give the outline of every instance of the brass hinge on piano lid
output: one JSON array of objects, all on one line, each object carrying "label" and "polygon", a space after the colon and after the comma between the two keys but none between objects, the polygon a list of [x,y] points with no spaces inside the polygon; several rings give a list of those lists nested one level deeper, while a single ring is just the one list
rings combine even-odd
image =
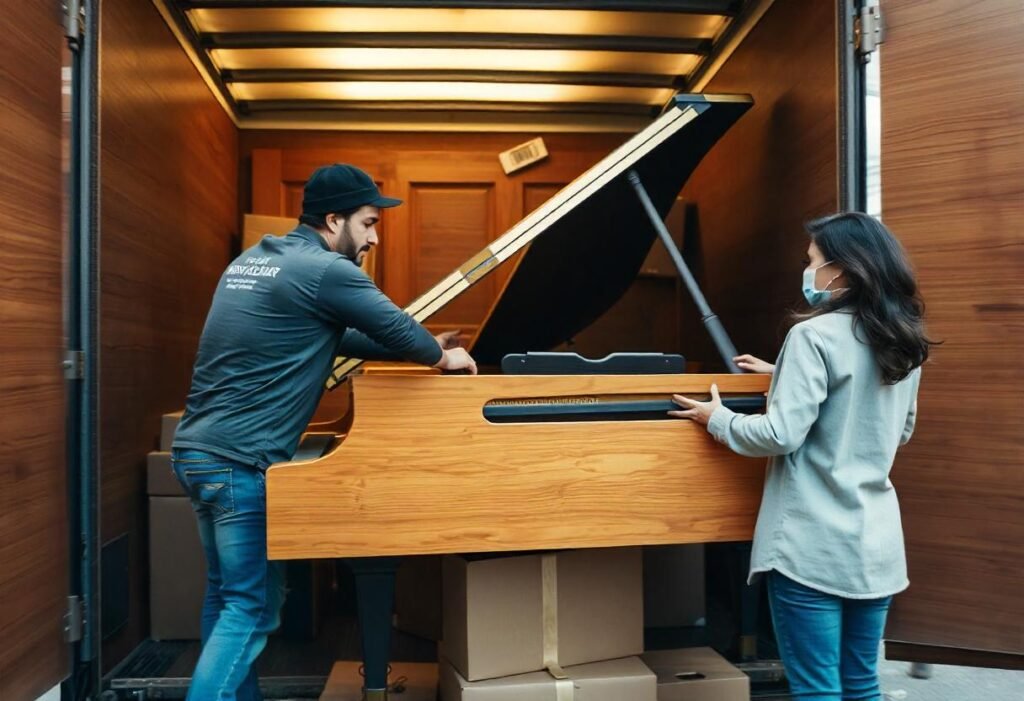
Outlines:
[{"label": "brass hinge on piano lid", "polygon": [[499,262],[489,247],[482,250],[459,268],[459,272],[469,284],[473,284],[499,264]]},{"label": "brass hinge on piano lid", "polygon": [[875,52],[878,46],[884,42],[886,37],[886,27],[880,6],[876,2],[867,4],[860,8],[857,15],[854,19],[854,31],[853,42],[858,56],[863,63],[869,62],[871,54]]}]

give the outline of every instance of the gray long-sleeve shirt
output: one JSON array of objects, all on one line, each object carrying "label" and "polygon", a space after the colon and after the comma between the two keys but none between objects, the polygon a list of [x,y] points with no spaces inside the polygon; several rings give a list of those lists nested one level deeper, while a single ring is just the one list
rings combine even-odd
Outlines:
[{"label": "gray long-sleeve shirt", "polygon": [[884,384],[872,348],[857,336],[853,314],[833,311],[794,325],[784,342],[771,385],[766,414],[741,416],[723,407],[716,409],[708,424],[709,433],[740,455],[769,457],[763,496],[754,536],[750,581],[759,573],[774,570],[813,589],[848,598],[878,598],[897,593],[908,586],[902,528],[898,500],[888,476],[898,447],[908,441],[914,428],[920,368],[895,385]]},{"label": "gray long-sleeve shirt", "polygon": [[329,250],[320,235],[310,227],[302,225],[284,237],[266,236],[229,265],[219,281],[202,334],[185,411],[175,435],[174,447],[200,449],[263,469],[273,463],[290,459],[317,405],[336,354],[365,359],[402,358],[428,365],[435,365],[443,354],[437,342],[420,324],[390,301],[353,261]]}]

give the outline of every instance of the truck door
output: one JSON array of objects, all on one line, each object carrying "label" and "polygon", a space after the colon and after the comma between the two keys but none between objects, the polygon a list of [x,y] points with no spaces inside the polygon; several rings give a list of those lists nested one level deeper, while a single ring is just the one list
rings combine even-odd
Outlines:
[{"label": "truck door", "polygon": [[1019,0],[936,1],[882,0],[887,31],[880,58],[882,218],[903,241],[918,271],[931,336],[942,341],[923,370],[917,434],[898,456],[892,477],[901,501],[909,562],[911,589],[896,597],[886,636],[889,659],[1018,668],[1024,663],[1024,448],[1024,362],[1024,120],[1024,7]]},{"label": "truck door", "polygon": [[68,496],[65,429],[66,393],[64,367],[64,265],[67,152],[62,146],[69,120],[68,72],[62,70],[69,60],[59,3],[1,0],[5,34],[0,46],[0,247],[0,337],[2,418],[0,422],[0,645],[0,699],[36,699],[69,675],[70,655],[64,620],[69,607]]}]

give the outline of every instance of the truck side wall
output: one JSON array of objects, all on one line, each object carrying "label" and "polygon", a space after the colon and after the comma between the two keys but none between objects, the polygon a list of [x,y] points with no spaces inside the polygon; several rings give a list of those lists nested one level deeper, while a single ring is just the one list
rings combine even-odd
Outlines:
[{"label": "truck side wall", "polygon": [[151,3],[128,0],[109,0],[101,4],[100,105],[101,428],[101,543],[128,537],[128,620],[114,633],[105,621],[104,667],[110,669],[149,633],[145,481],[146,453],[156,448],[161,414],[183,408],[197,343],[216,281],[232,255],[238,230],[238,133]]}]

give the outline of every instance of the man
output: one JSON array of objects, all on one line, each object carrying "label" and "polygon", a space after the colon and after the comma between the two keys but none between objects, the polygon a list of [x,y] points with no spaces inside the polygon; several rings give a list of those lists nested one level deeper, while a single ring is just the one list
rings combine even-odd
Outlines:
[{"label": "man", "polygon": [[174,439],[172,460],[177,477],[191,498],[208,564],[208,581],[202,616],[202,649],[187,698],[197,701],[248,701],[261,698],[253,666],[270,632],[277,627],[284,593],[281,563],[267,563],[266,554],[265,469],[273,463],[290,460],[314,411],[336,355],[367,359],[400,358],[444,369],[477,372],[473,359],[454,343],[454,332],[432,337],[423,327],[391,302],[358,266],[378,238],[375,228],[381,209],[398,205],[402,201],[382,196],[371,178],[357,167],[337,164],[317,169],[305,186],[300,226],[284,237],[267,236],[228,265],[218,284],[200,342],[186,409]]}]

